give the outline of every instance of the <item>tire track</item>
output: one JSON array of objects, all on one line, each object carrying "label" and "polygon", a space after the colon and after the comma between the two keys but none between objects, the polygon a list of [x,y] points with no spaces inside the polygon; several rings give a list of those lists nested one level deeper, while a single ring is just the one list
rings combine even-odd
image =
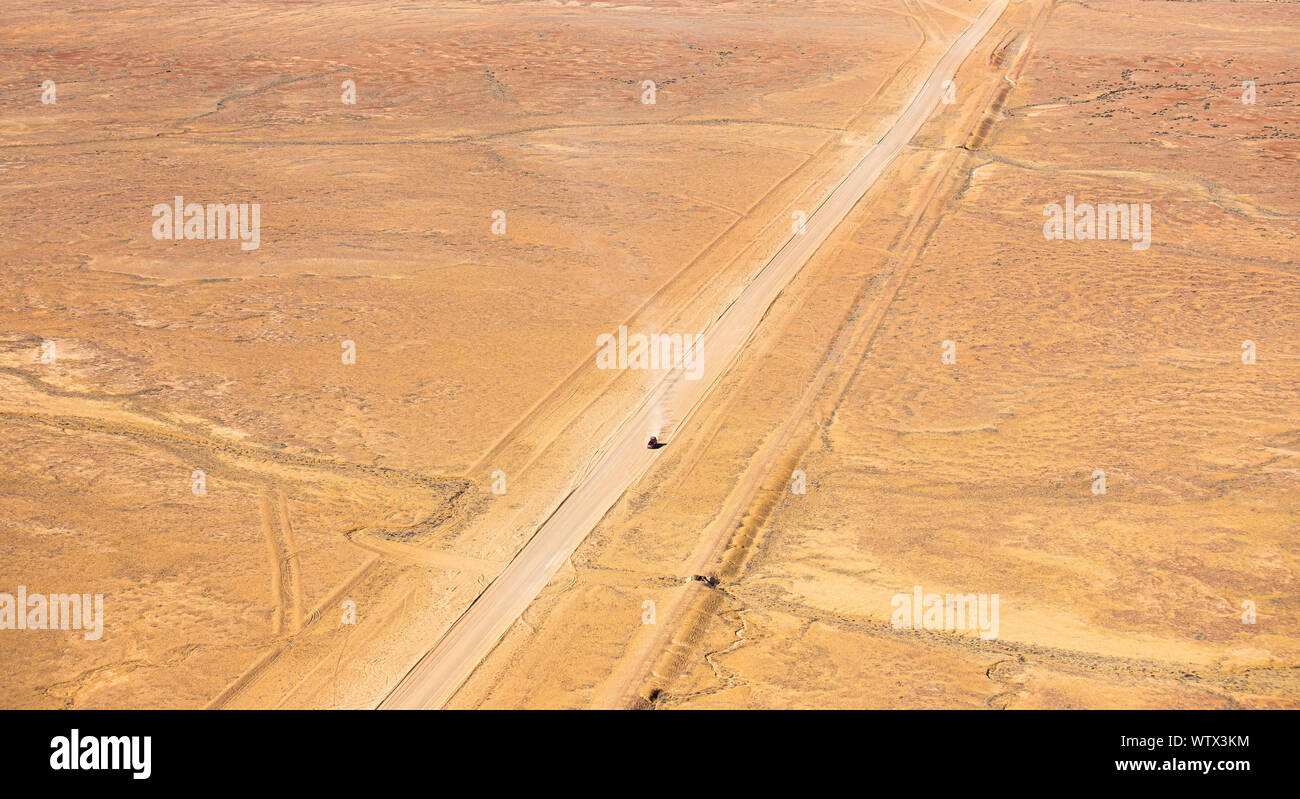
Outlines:
[{"label": "tire track", "polygon": [[225,456],[333,472],[365,474],[386,481],[396,480],[416,486],[442,491],[454,487],[468,487],[468,481],[444,478],[404,469],[347,462],[256,447],[144,425],[114,422],[87,416],[53,414],[38,412],[2,410],[0,420],[43,425],[63,430],[75,430],[119,436],[174,452],[183,452],[185,448],[198,449]]},{"label": "tire track", "polygon": [[284,570],[287,576],[291,614],[291,633],[296,634],[302,630],[304,621],[303,598],[304,591],[300,553],[295,540],[289,513],[288,502],[283,491],[276,491],[279,507],[279,516],[284,554]]},{"label": "tire track", "polygon": [[270,589],[273,602],[272,631],[274,636],[293,635],[301,631],[304,625],[303,592],[300,557],[293,535],[286,497],[282,491],[277,491],[274,497],[266,492],[260,498],[259,506],[262,529],[266,543],[270,580]]}]

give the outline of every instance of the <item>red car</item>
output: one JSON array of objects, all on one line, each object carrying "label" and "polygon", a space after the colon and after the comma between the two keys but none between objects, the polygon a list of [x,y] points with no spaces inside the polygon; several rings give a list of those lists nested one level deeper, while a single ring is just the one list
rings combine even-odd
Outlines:
[{"label": "red car", "polygon": [[659,446],[659,442],[656,436],[651,436],[648,441],[647,448],[654,449]]}]

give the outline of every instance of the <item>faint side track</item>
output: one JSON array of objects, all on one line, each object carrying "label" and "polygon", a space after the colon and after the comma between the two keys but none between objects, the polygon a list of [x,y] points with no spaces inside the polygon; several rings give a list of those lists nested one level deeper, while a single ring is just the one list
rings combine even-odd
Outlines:
[{"label": "faint side track", "polygon": [[299,554],[295,543],[288,511],[288,504],[283,492],[277,491],[274,497],[268,493],[261,496],[259,506],[262,530],[266,541],[273,611],[272,618],[272,634],[278,637],[285,634],[291,635],[300,632],[304,623],[302,574]]},{"label": "faint side track", "polygon": [[453,482],[436,476],[399,468],[352,463],[332,459],[279,451],[168,429],[150,424],[115,421],[92,416],[6,410],[0,410],[0,420],[44,425],[63,430],[79,430],[119,436],[174,452],[189,448],[232,457],[342,473],[360,473],[383,479],[400,481],[426,488],[446,488]]},{"label": "faint side track", "polygon": [[273,636],[278,637],[284,633],[286,610],[289,604],[286,594],[284,575],[284,560],[280,543],[275,531],[274,511],[270,496],[262,495],[259,506],[262,530],[265,538],[270,576],[270,590],[273,610],[271,623]]},{"label": "faint side track", "polygon": [[302,630],[304,621],[303,578],[300,554],[295,539],[289,513],[288,501],[282,491],[276,491],[276,497],[278,502],[283,551],[283,570],[287,576],[290,617],[290,629],[293,634]]}]

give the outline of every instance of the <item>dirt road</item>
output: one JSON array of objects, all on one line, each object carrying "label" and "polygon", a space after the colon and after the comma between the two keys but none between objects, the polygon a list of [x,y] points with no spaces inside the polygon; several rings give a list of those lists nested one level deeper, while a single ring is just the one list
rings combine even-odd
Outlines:
[{"label": "dirt road", "polygon": [[644,400],[595,451],[576,487],[459,619],[380,704],[381,709],[441,708],[509,629],[620,496],[644,474],[658,454],[644,446],[646,437],[665,418],[670,423],[663,431],[671,447],[672,433],[686,424],[712,388],[745,347],[770,305],[912,138],[940,102],[947,81],[1005,10],[1010,0],[993,0],[943,55],[885,135],[861,158],[821,205],[809,214],[802,233],[792,235],[774,257],[748,281],[707,329],[698,344],[699,380],[690,380],[678,371],[653,387]]}]

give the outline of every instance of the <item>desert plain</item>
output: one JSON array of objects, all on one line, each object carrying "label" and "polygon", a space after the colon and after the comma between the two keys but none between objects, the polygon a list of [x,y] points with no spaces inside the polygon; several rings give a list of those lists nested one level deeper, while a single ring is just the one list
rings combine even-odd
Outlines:
[{"label": "desert plain", "polygon": [[[1038,0],[706,0],[436,2],[23,5],[0,15],[0,592],[103,595],[102,637],[71,630],[0,629],[0,708],[1276,708],[1300,706],[1300,271],[1299,4]],[[619,331],[701,335],[704,381],[654,370],[600,368],[597,341]],[[158,237],[156,206],[182,202],[259,205],[258,239]],[[1132,236],[1046,236],[1050,205],[1134,207]],[[990,617],[950,629],[898,608],[924,595],[971,597]],[[860,194],[842,187],[912,116],[918,123]],[[653,451],[621,434],[647,414],[667,445]]]}]

